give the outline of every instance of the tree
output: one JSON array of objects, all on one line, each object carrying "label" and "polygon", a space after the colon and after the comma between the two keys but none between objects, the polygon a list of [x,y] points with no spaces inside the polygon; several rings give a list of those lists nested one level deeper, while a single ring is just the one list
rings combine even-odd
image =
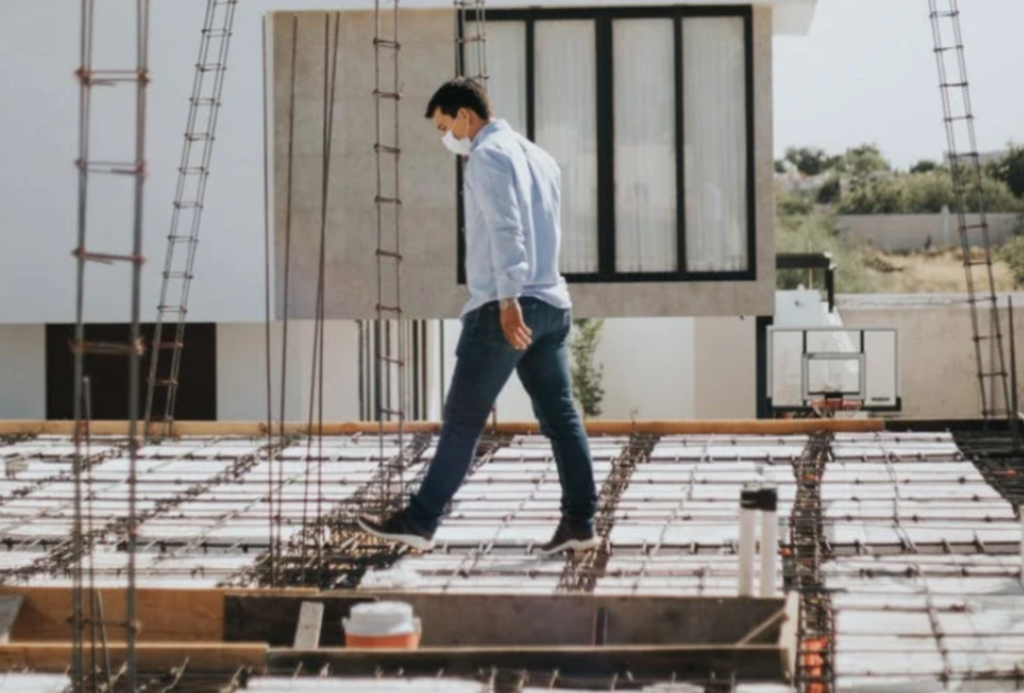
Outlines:
[{"label": "tree", "polygon": [[863,181],[843,197],[837,208],[838,214],[895,214],[904,213],[906,209],[903,188],[897,179],[889,177],[867,181]]},{"label": "tree", "polygon": [[841,166],[853,179],[858,180],[869,178],[875,174],[891,172],[891,166],[881,153],[878,147],[873,144],[866,144],[857,147],[849,148],[842,158]]},{"label": "tree", "polygon": [[571,378],[574,396],[580,404],[585,418],[600,415],[604,392],[601,382],[603,375],[603,364],[595,364],[594,358],[604,323],[601,319],[578,319],[573,321],[574,331],[569,347],[572,358]]},{"label": "tree", "polygon": [[787,148],[784,160],[789,162],[802,174],[809,177],[815,177],[835,167],[839,158],[830,156],[823,149],[810,147],[794,148]]},{"label": "tree", "polygon": [[1011,144],[1008,152],[993,168],[992,174],[994,178],[1003,182],[1016,197],[1024,199],[1024,146],[1018,146]]},{"label": "tree", "polygon": [[817,196],[817,200],[819,204],[828,205],[834,204],[839,201],[842,191],[841,181],[838,177],[832,176],[818,189]]},{"label": "tree", "polygon": [[916,174],[923,173],[928,173],[936,170],[938,166],[936,162],[929,160],[920,160],[909,169],[910,173]]}]

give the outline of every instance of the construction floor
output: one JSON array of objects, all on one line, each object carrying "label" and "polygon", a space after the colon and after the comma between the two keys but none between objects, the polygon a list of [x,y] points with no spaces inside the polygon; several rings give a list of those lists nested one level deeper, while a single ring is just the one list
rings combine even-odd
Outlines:
[{"label": "construction floor", "polygon": [[[835,691],[1019,690],[1024,687],[1024,592],[1021,581],[1022,528],[1012,504],[1020,501],[1015,474],[948,432],[881,432],[800,435],[642,435],[592,438],[596,481],[601,492],[598,526],[608,540],[604,549],[584,557],[540,558],[532,549],[548,539],[558,519],[560,489],[548,442],[537,436],[490,436],[437,536],[437,549],[422,555],[399,552],[347,533],[352,509],[373,496],[383,462],[399,456],[397,437],[351,436],[299,439],[268,460],[266,438],[192,437],[144,447],[139,453],[136,515],[139,519],[137,565],[139,586],[196,587],[265,585],[272,537],[281,535],[281,580],[332,588],[364,587],[443,592],[518,593],[588,592],[605,594],[731,597],[737,590],[738,500],[742,484],[759,480],[778,485],[781,552],[777,589],[805,592],[820,620],[811,630],[832,629]],[[71,585],[68,544],[74,518],[73,448],[67,436],[36,436],[0,445],[5,474],[0,483],[0,580],[5,585]],[[124,585],[128,466],[122,439],[98,437],[89,444],[85,528],[94,545],[87,567],[96,585]],[[420,434],[403,439],[407,454],[402,484],[413,487],[433,452],[433,438]],[[0,676],[0,691],[61,691],[61,677]],[[259,691],[329,690],[329,681],[262,678],[247,683]],[[357,688],[366,691],[430,691],[438,683],[383,680]],[[444,691],[477,691],[480,684],[449,682]],[[692,690],[680,685],[651,691]]]}]

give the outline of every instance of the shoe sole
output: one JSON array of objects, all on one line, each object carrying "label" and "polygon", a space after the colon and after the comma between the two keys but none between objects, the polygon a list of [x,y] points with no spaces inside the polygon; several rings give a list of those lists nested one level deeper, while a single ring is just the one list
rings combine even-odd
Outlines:
[{"label": "shoe sole", "polygon": [[402,543],[421,551],[430,551],[434,546],[434,542],[417,535],[407,534],[391,534],[383,532],[368,525],[361,518],[357,518],[357,523],[363,531],[376,537],[389,541]]},{"label": "shoe sole", "polygon": [[601,545],[601,541],[598,537],[594,537],[586,540],[570,540],[562,543],[553,548],[545,550],[541,548],[540,553],[545,556],[553,555],[567,550],[582,551],[592,550],[597,548]]}]

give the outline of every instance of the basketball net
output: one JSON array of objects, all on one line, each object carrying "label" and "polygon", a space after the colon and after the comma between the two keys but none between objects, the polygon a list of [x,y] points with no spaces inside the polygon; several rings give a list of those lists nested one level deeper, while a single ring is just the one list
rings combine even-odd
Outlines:
[{"label": "basketball net", "polygon": [[861,409],[862,402],[858,400],[847,399],[838,394],[834,396],[827,394],[822,398],[810,401],[811,408],[817,418],[829,418],[846,419],[855,418],[857,414]]}]

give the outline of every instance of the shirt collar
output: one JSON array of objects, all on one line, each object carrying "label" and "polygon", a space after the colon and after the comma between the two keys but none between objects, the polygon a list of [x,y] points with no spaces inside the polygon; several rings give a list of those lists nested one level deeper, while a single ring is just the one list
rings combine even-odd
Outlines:
[{"label": "shirt collar", "polygon": [[498,118],[494,118],[484,127],[478,132],[472,143],[470,151],[472,152],[475,148],[492,135],[500,131],[511,129],[506,120]]}]

